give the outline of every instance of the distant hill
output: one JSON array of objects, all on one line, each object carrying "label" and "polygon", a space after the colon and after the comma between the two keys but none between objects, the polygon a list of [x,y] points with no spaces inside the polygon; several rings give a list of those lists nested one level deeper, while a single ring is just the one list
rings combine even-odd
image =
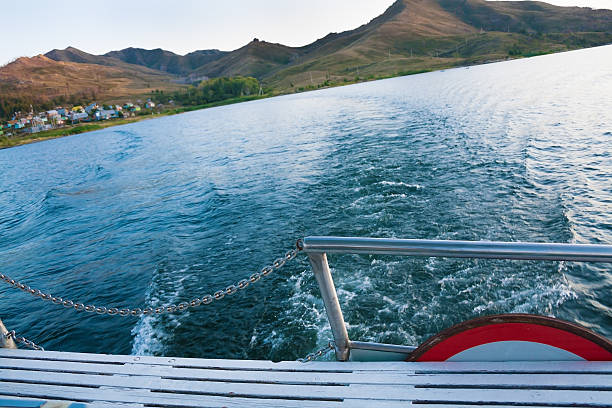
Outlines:
[{"label": "distant hill", "polygon": [[187,75],[196,69],[210,62],[217,60],[228,53],[217,50],[201,50],[190,53],[183,56],[161,49],[148,50],[139,48],[127,48],[122,50],[109,52],[103,56],[114,58],[130,64],[134,64],[144,66],[153,69],[178,75]]},{"label": "distant hill", "polygon": [[352,81],[357,77],[364,78],[391,75],[502,59],[524,55],[531,55],[612,43],[612,11],[573,7],[559,7],[539,2],[521,1],[445,0],[397,0],[381,15],[358,28],[340,33],[334,33],[303,47],[291,47],[259,41],[255,41],[197,69],[196,72],[212,77],[231,75],[253,75],[271,87],[285,92],[302,87],[310,87],[331,82]]},{"label": "distant hill", "polygon": [[396,42],[406,37],[431,37],[455,35],[463,35],[477,31],[474,27],[469,26],[437,5],[436,1],[420,0],[400,0],[392,4],[382,15],[355,29],[340,33],[333,33],[308,45],[301,47],[292,47],[255,40],[240,49],[231,52],[218,60],[200,67],[197,71],[208,76],[239,75],[250,75],[264,79],[289,66],[296,68],[302,65],[310,69],[318,58],[324,58],[329,66],[328,57],[332,56],[338,66],[353,63],[359,64],[355,54],[366,54],[380,50],[379,54],[387,54],[388,47],[396,48]]},{"label": "distant hill", "polygon": [[0,88],[3,96],[17,96],[30,98],[35,101],[62,97],[66,99],[76,95],[94,100],[100,100],[125,97],[132,95],[148,93],[155,89],[176,89],[180,87],[172,82],[172,77],[164,73],[137,66],[133,69],[123,67],[88,63],[57,61],[42,55],[29,58],[22,57],[0,69]]},{"label": "distant hill", "polygon": [[80,50],[73,47],[69,47],[62,50],[55,49],[43,55],[50,59],[60,62],[66,62],[90,64],[114,67],[128,71],[133,71],[147,75],[158,75],[161,73],[157,70],[148,68],[143,66],[127,63],[119,59],[106,56],[94,55]]},{"label": "distant hill", "polygon": [[575,7],[559,7],[540,2],[523,1],[447,0],[397,0],[382,14],[362,26],[340,33],[332,33],[310,44],[300,47],[291,47],[255,39],[235,51],[201,50],[183,56],[161,49],[148,50],[136,48],[128,48],[103,55],[93,55],[71,47],[28,59],[22,58],[0,69],[0,98],[29,96],[32,100],[94,93],[99,98],[113,98],[141,94],[153,89],[170,90],[180,88],[177,83],[195,81],[208,77],[254,76],[275,93],[284,93],[361,80],[568,50],[612,43],[612,10],[597,10]]},{"label": "distant hill", "polygon": [[560,7],[537,1],[495,1],[473,0],[439,0],[440,5],[446,10],[455,15],[469,25],[489,31],[545,33],[596,32],[610,32],[612,28],[612,11],[607,9],[595,10],[584,7]]},{"label": "distant hill", "polygon": [[612,43],[612,10],[593,10],[586,8],[575,8],[559,7],[540,2],[520,1],[448,0],[398,0],[382,15],[360,28],[335,35],[318,50],[304,55],[292,63],[260,78],[272,87],[286,91],[292,88],[313,86],[322,83],[352,80],[356,77],[366,78],[392,75],[466,64],[471,64],[520,56],[526,56]]},{"label": "distant hill", "polygon": [[296,60],[301,54],[300,50],[295,48],[289,47],[279,44],[275,44],[255,39],[246,45],[196,69],[197,73],[211,77],[238,76],[236,75],[251,76],[260,78],[264,77],[279,67],[285,66]]}]

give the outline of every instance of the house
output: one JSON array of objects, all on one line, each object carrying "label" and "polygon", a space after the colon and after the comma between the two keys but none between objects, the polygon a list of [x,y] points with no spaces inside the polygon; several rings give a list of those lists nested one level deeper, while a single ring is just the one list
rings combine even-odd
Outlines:
[{"label": "house", "polygon": [[101,109],[95,113],[95,116],[96,120],[107,120],[111,118],[115,118],[118,116],[116,111],[114,110],[109,110]]},{"label": "house", "polygon": [[27,133],[32,133],[30,134],[37,133],[43,130],[42,127],[42,125],[34,125],[36,126],[32,126],[24,131]]},{"label": "house", "polygon": [[63,125],[64,124],[64,120],[63,117],[58,114],[59,115],[50,116],[49,119],[50,123],[55,126]]},{"label": "house", "polygon": [[95,110],[99,109],[100,108],[98,104],[94,102],[95,103],[93,103],[89,105],[85,108],[85,112],[90,113]]},{"label": "house", "polygon": [[68,115],[69,111],[68,109],[64,108],[58,108],[57,111],[58,114],[64,117]]},{"label": "house", "polygon": [[90,116],[85,112],[73,112],[69,117],[72,122],[77,122],[88,118]]},{"label": "house", "polygon": [[145,108],[150,109],[154,108],[155,107],[155,103],[151,101],[147,101],[145,104]]},{"label": "house", "polygon": [[79,105],[72,107],[72,112],[81,112],[85,109],[81,106]]}]

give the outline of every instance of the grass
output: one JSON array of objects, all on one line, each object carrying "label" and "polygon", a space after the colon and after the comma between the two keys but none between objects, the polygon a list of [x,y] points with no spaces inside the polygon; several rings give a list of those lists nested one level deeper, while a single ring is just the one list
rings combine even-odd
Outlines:
[{"label": "grass", "polygon": [[8,136],[4,135],[0,136],[0,149],[12,147],[56,138],[99,130],[110,127],[132,123],[143,120],[178,114],[191,111],[243,102],[269,97],[276,95],[267,94],[269,95],[239,97],[202,105],[179,107],[165,111],[159,114],[151,115],[142,115],[130,118],[110,120],[92,123],[82,124],[39,132],[34,134],[26,134],[22,133],[18,135]]},{"label": "grass", "polygon": [[31,134],[22,134],[10,136],[4,135],[0,136],[0,149],[12,147],[35,142],[88,132],[103,129],[108,127],[126,124],[136,122],[143,119],[146,119],[157,116],[141,116],[143,117],[138,117],[101,122],[75,125],[58,129],[54,129]]}]

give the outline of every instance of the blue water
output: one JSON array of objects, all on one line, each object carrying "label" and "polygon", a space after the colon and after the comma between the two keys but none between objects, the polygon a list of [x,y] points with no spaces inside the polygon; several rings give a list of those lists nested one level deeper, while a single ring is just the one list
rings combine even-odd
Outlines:
[{"label": "blue water", "polygon": [[[34,287],[81,302],[120,307],[154,306],[203,296],[253,273],[293,246],[296,239],[308,235],[332,235],[448,239],[592,243],[612,243],[612,46],[378,81],[203,110],[0,151],[0,271]],[[612,267],[602,264],[407,258],[378,256],[336,255],[329,258],[352,339],[414,345],[445,327],[471,317],[502,312],[542,313],[577,322],[612,337]],[[0,316],[9,328],[53,350],[234,358],[295,359],[324,344],[331,335],[317,287],[304,255],[279,272],[222,302],[181,313],[137,318],[89,315],[50,304],[1,284],[0,289]]]}]

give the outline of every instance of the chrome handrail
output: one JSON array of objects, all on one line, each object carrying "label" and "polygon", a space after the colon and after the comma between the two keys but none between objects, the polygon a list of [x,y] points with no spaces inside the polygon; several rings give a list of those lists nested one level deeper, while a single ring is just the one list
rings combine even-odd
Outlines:
[{"label": "chrome handrail", "polygon": [[348,361],[351,348],[408,353],[412,351],[414,347],[350,341],[327,259],[327,253],[345,253],[399,255],[422,257],[446,257],[533,260],[599,262],[612,263],[612,245],[545,243],[504,242],[401,239],[341,237],[326,237],[314,236],[305,238],[301,241],[302,249],[308,256],[320,289],[335,342],[336,359],[340,361]]}]

